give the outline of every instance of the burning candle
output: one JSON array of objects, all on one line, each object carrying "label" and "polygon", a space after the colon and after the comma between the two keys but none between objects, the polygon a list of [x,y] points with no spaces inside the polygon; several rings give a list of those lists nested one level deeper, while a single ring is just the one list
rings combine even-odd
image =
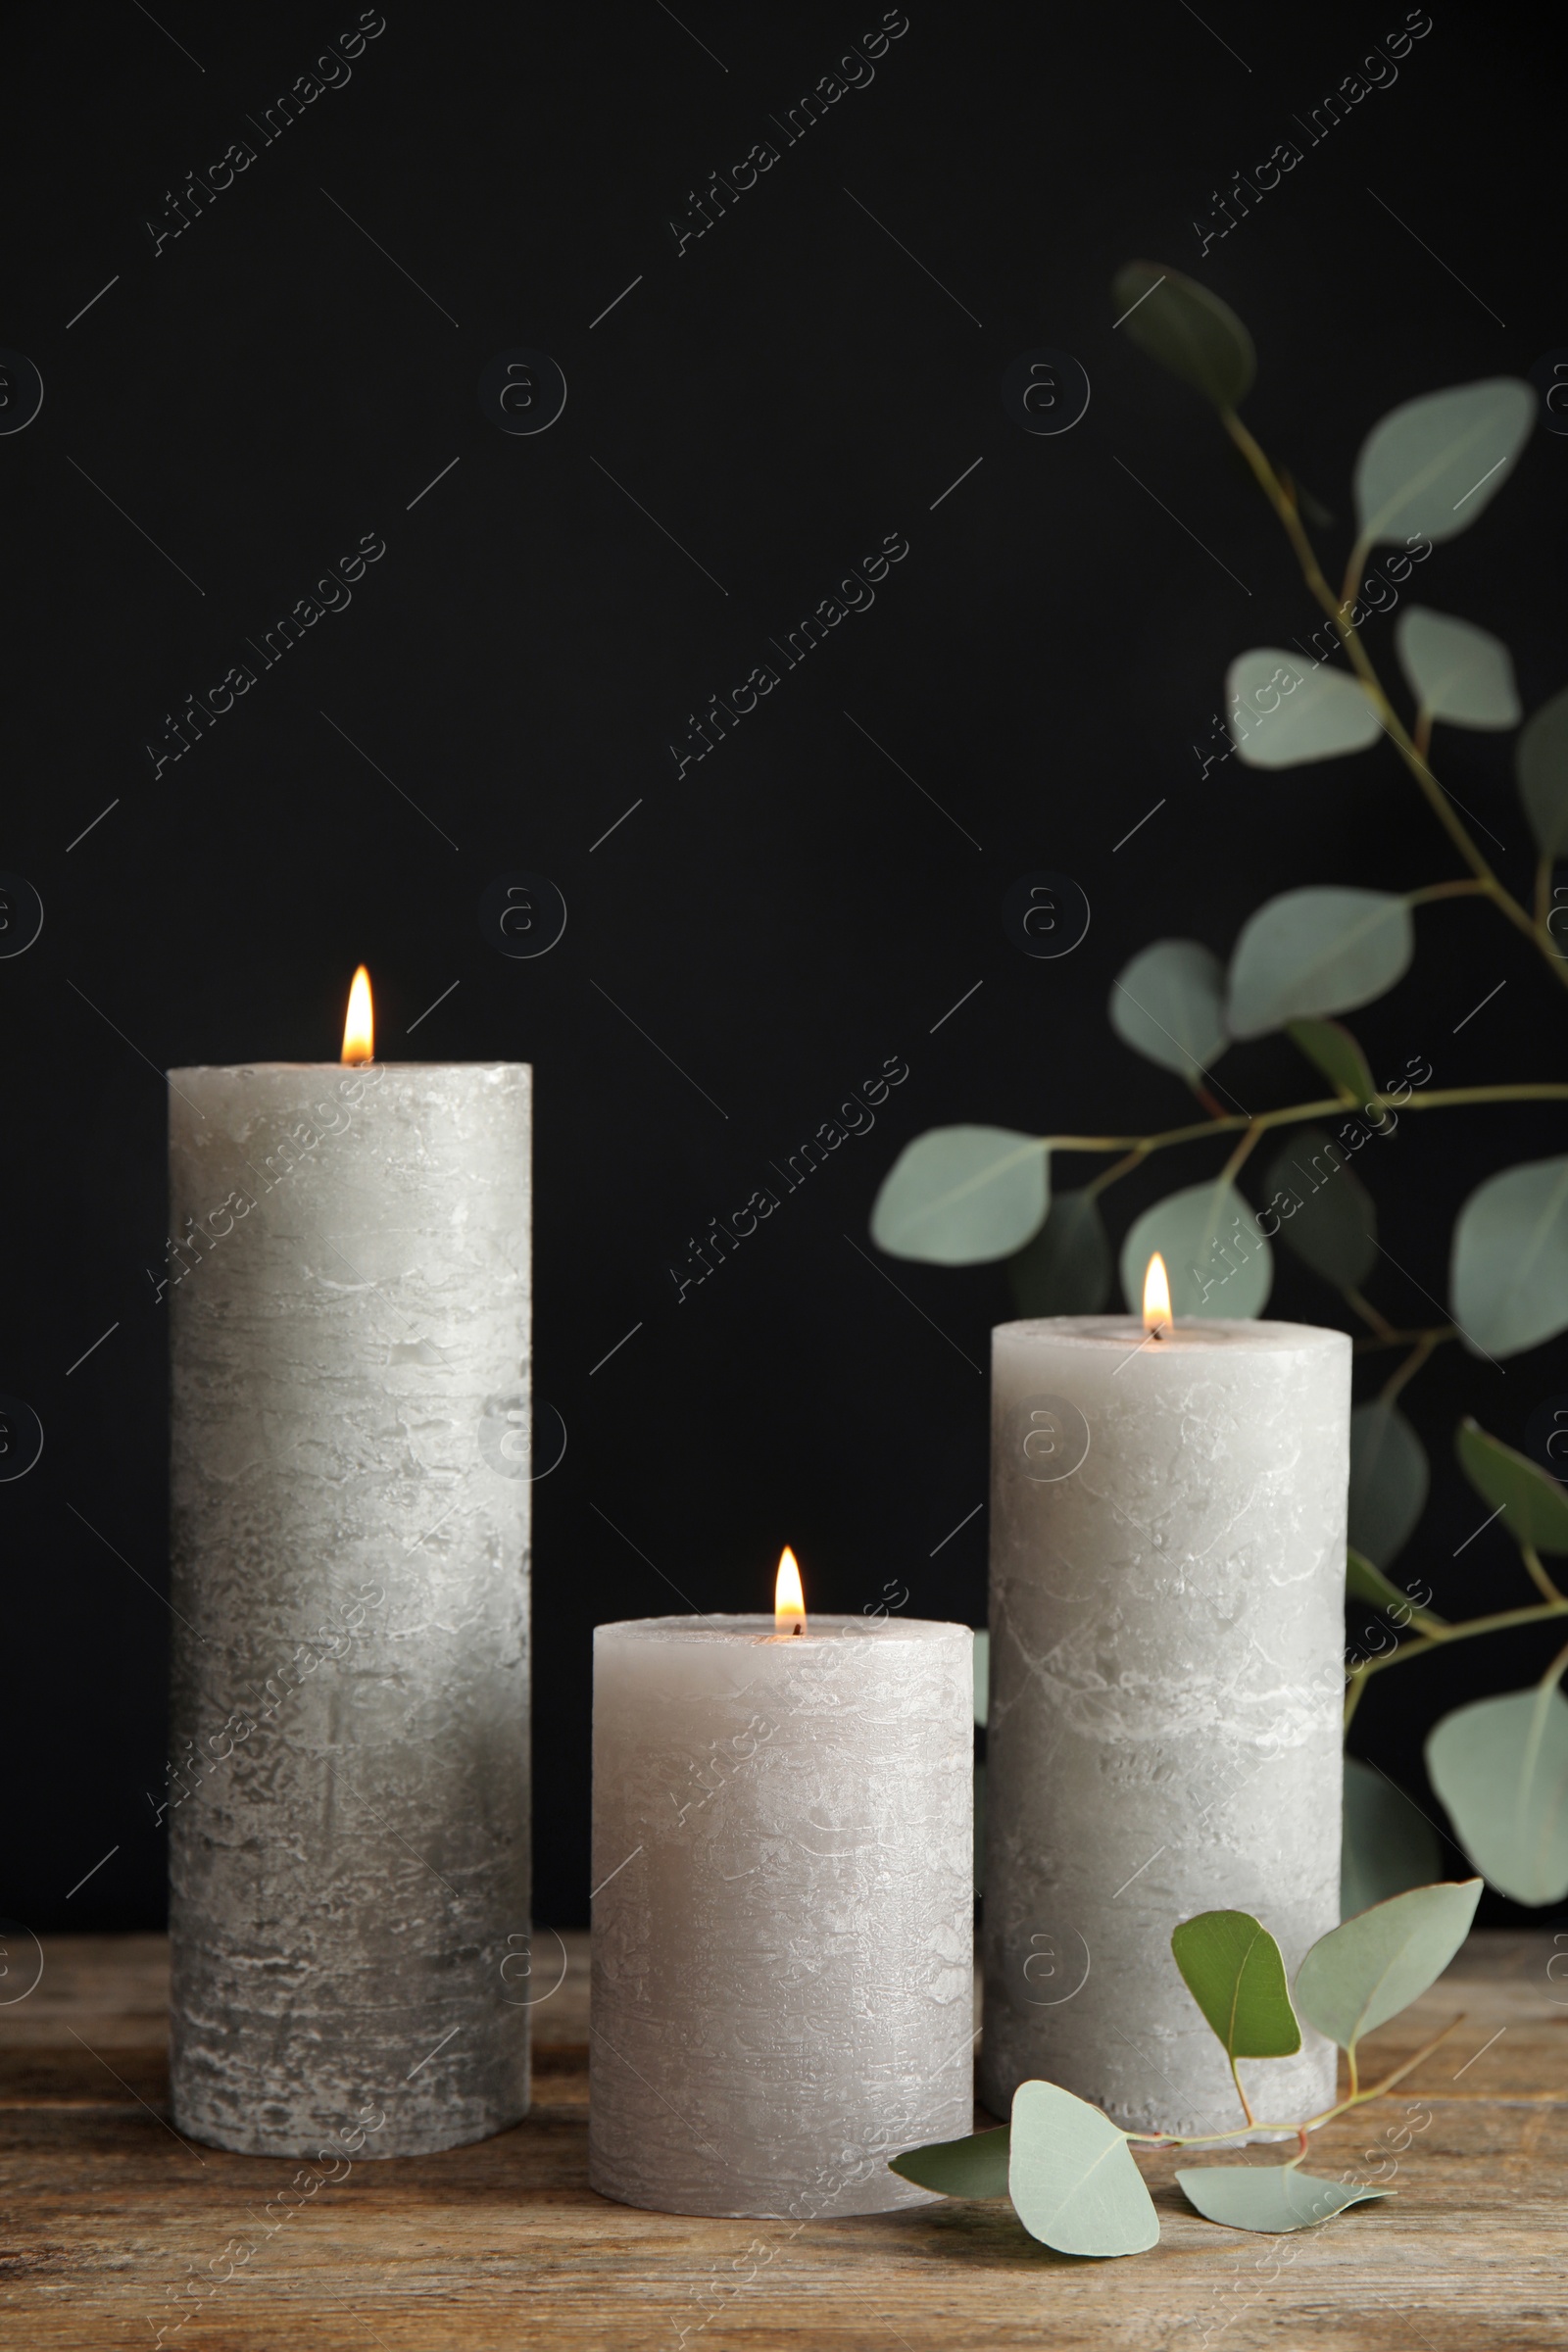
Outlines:
[{"label": "burning candle", "polygon": [[[1020,2081],[1048,2078],[1101,2106],[1124,2128],[1214,2132],[1239,2119],[1226,2061],[1176,1972],[1168,1937],[1180,1920],[1211,1907],[1251,1911],[1277,1936],[1290,1970],[1339,1919],[1343,1613],[1351,1348],[1343,1333],[1267,1321],[1172,1320],[1163,1264],[1151,1262],[1143,1318],[1066,1317],[1004,1324],[993,1333],[993,1458],[982,2099],[1004,2117]],[[1294,2115],[1332,2101],[1335,2052],[1308,2030],[1299,2057],[1268,2062],[1271,2111]]]},{"label": "burning candle", "polygon": [[639,2207],[695,2214],[815,2219],[924,2203],[925,2195],[885,2169],[909,2144],[967,2132],[972,2117],[972,1634],[962,1625],[864,1616],[807,1616],[796,1559],[784,1551],[772,1616],[671,1617],[605,1625],[595,1630],[590,2182],[603,2194]]},{"label": "burning candle", "polygon": [[312,2156],[384,2116],[363,2153],[404,2155],[474,2139],[515,2122],[527,2109],[527,2011],[501,1971],[528,1934],[527,1627],[530,1077],[526,1065],[374,1063],[369,976],[356,974],[340,1065],[267,1064],[171,1071],[173,1728],[170,1792],[173,2120],[190,2136],[247,2152]]}]

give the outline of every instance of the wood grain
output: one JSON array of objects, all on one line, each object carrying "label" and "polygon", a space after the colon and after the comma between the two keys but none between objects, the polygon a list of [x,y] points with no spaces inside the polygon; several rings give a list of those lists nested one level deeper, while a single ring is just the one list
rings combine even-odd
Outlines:
[{"label": "wood grain", "polygon": [[[1054,2256],[1029,2239],[1004,2204],[943,2203],[918,2212],[804,2226],[647,2215],[606,2203],[586,2186],[587,1938],[568,1936],[565,1981],[536,2011],[536,2107],[524,2125],[484,2143],[426,2158],[358,2163],[295,2213],[263,2211],[300,2167],[194,2146],[167,2122],[164,1942],[155,1936],[54,1938],[36,1991],[0,2011],[0,2313],[16,2352],[84,2352],[162,2341],[189,2352],[516,2352],[517,2346],[673,2352],[680,2346],[883,2352],[929,2347],[1128,2347],[1130,2352],[1513,2352],[1568,2339],[1568,1986],[1546,1974],[1568,1937],[1496,1932],[1474,1936],[1442,1983],[1368,2046],[1368,2079],[1411,2054],[1456,2011],[1464,2020],[1394,2095],[1314,2141],[1313,2170],[1378,2175],[1398,2193],[1323,2229],[1276,2240],[1211,2228],[1185,2206],[1169,2155],[1144,2159],[1164,2233],[1151,2256],[1102,2264]],[[539,1984],[561,1966],[541,1935]],[[199,2275],[201,2300],[172,2301]]]}]

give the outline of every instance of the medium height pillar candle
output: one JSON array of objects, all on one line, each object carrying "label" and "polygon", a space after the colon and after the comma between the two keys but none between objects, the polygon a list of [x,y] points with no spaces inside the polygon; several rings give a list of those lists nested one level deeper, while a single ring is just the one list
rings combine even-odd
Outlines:
[{"label": "medium height pillar candle", "polygon": [[249,2153],[309,2155],[373,2129],[364,2154],[406,2155],[475,2139],[515,2122],[527,2109],[527,2013],[501,1969],[528,1932],[527,1628],[530,1070],[515,1064],[270,1065],[171,1072],[173,1760],[171,1772],[173,2119],[191,2136]]},{"label": "medium height pillar candle", "polygon": [[[1195,1321],[1151,1337],[1129,1318],[1080,1317],[1010,1323],[995,1330],[982,2099],[1003,2117],[1020,2081],[1047,2078],[1102,2107],[1123,2128],[1209,2133],[1241,2122],[1226,2061],[1177,1973],[1168,1938],[1181,1920],[1206,1908],[1250,1911],[1275,1934],[1292,1976],[1310,1944],[1339,1922],[1343,1615],[1351,1348],[1345,1334],[1288,1323]],[[1306,2029],[1302,2053],[1254,2073],[1277,2116],[1331,2103],[1336,2056]]]},{"label": "medium height pillar candle", "polygon": [[966,1626],[887,1618],[812,1617],[808,1632],[778,1637],[774,1618],[664,1618],[601,1626],[595,1633],[593,1800],[593,1956],[589,2178],[600,2193],[636,2206],[691,2214],[818,2219],[924,2204],[928,2195],[886,2169],[909,2145],[966,2133],[972,2122],[972,1636]]}]

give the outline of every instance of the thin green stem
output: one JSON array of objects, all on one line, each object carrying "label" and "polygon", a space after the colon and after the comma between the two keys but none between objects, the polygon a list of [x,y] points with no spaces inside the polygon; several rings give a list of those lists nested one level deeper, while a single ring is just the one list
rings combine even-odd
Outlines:
[{"label": "thin green stem", "polygon": [[1237,1145],[1221,1171],[1216,1183],[1222,1185],[1231,1183],[1262,1136],[1264,1129],[1260,1119],[1254,1118]]},{"label": "thin green stem", "polygon": [[1459,897],[1488,895],[1485,884],[1478,880],[1457,879],[1422,887],[1405,895],[1405,905],[1412,906]]},{"label": "thin green stem", "polygon": [[1394,1650],[1361,1662],[1348,1676],[1345,1719],[1347,1729],[1350,1725],[1369,1677],[1385,1668],[1419,1657],[1458,1641],[1568,1615],[1568,1598],[1559,1593],[1556,1598],[1532,1606],[1485,1615],[1439,1629],[1429,1622],[1417,1639],[1401,1644]]},{"label": "thin green stem", "polygon": [[[1221,1133],[1256,1128],[1259,1135],[1269,1129],[1343,1113],[1347,1106],[1343,1098],[1335,1097],[1298,1103],[1256,1114],[1234,1113],[1146,1135],[1051,1135],[1039,1139],[1050,1152],[1088,1153],[1113,1152],[1125,1155],[1115,1168],[1102,1172],[1092,1188],[1099,1190],[1118,1175],[1129,1171],[1152,1152]],[[1444,1090],[1402,1098],[1375,1093],[1365,1107],[1412,1111],[1510,1101],[1568,1100],[1568,1082],[1519,1082]]]},{"label": "thin green stem", "polygon": [[1234,2053],[1229,2053],[1230,2069],[1237,2093],[1249,2127],[1252,2127],[1255,2121],[1250,2104],[1240,2077]]},{"label": "thin green stem", "polygon": [[1393,1404],[1408,1382],[1418,1374],[1439,1345],[1457,1336],[1456,1327],[1448,1326],[1422,1333],[1404,1362],[1392,1374],[1380,1393],[1380,1401]]},{"label": "thin green stem", "polygon": [[1549,854],[1543,854],[1538,862],[1535,889],[1535,913],[1538,927],[1549,937],[1549,918],[1552,908],[1552,877],[1555,863]]},{"label": "thin green stem", "polygon": [[1375,1352],[1391,1348],[1411,1348],[1424,1339],[1432,1338],[1435,1343],[1457,1336],[1457,1326],[1407,1329],[1390,1328],[1386,1334],[1355,1339],[1352,1343],[1353,1351],[1359,1354]]},{"label": "thin green stem", "polygon": [[1568,1595],[1564,1594],[1543,1563],[1536,1545],[1521,1543],[1522,1561],[1533,1581],[1548,1601],[1568,1605]]},{"label": "thin green stem", "polygon": [[1362,1297],[1359,1291],[1352,1286],[1346,1286],[1342,1294],[1354,1312],[1358,1313],[1377,1336],[1375,1340],[1357,1344],[1366,1347],[1396,1344],[1402,1337],[1381,1312]]},{"label": "thin green stem", "polygon": [[[1304,2134],[1322,2128],[1348,2111],[1386,2094],[1429,2056],[1464,2019],[1461,2012],[1415,2053],[1378,2082],[1363,2089],[1359,2087],[1357,2055],[1354,2046],[1346,2052],[1351,2088],[1346,2098],[1302,2122],[1281,2123],[1251,2120],[1252,2130],[1301,2139]],[[1162,2147],[1186,2147],[1220,2144],[1238,2137],[1235,2128],[1228,2132],[1204,2135],[1181,2135],[1170,2133],[1126,2132],[1123,2136],[1130,2141],[1148,2142]]]}]

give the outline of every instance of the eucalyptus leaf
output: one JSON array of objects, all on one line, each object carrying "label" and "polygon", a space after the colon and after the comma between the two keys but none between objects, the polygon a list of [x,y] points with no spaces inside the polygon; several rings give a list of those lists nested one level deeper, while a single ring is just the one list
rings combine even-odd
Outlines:
[{"label": "eucalyptus leaf", "polygon": [[984,1729],[988,1719],[990,1653],[990,1635],[987,1629],[975,1630],[973,1638],[973,1678],[974,1723]]},{"label": "eucalyptus leaf", "polygon": [[1223,1016],[1224,970],[1217,956],[1199,942],[1172,939],[1154,943],[1133,958],[1113,982],[1108,1004],[1110,1022],[1123,1041],[1153,1061],[1195,1084],[1222,1054],[1230,1043]]},{"label": "eucalyptus leaf", "polygon": [[1348,1919],[1396,1894],[1434,1882],[1442,1866],[1442,1844],[1435,1830],[1404,1791],[1358,1758],[1345,1757],[1341,1889],[1342,1919]]},{"label": "eucalyptus leaf", "polygon": [[1125,265],[1113,280],[1112,297],[1118,323],[1138,347],[1222,410],[1235,409],[1250,391],[1255,375],[1255,352],[1250,333],[1234,313],[1206,288],[1177,270],[1145,261]]},{"label": "eucalyptus leaf", "polygon": [[1373,1200],[1342,1151],[1321,1129],[1305,1128],[1295,1132],[1274,1157],[1262,1181],[1272,1208],[1280,1218],[1279,1235],[1314,1271],[1341,1290],[1360,1287],[1376,1263],[1376,1212]]},{"label": "eucalyptus leaf", "polygon": [[1291,2003],[1282,1955],[1273,1936],[1249,1912],[1216,1909],[1181,1923],[1171,1934],[1172,1952],[1188,1988],[1230,2058],[1264,2058],[1295,2054],[1300,2047],[1299,2027]]},{"label": "eucalyptus leaf", "polygon": [[880,1249],[896,1256],[944,1264],[986,1263],[1011,1254],[1032,1237],[1045,1218],[1049,1200],[1047,1148],[1041,1140],[1015,1131],[990,1126],[956,1125],[931,1130],[906,1145],[879,1190],[871,1215],[871,1235]]},{"label": "eucalyptus leaf", "polygon": [[1007,2195],[1010,2129],[1004,2127],[950,2141],[926,2144],[909,2150],[891,2160],[890,2170],[920,2186],[948,2196],[983,2199]]},{"label": "eucalyptus leaf", "polygon": [[1568,1701],[1554,1685],[1474,1701],[1442,1719],[1424,1746],[1428,1772],[1470,1860],[1501,1893],[1529,1906],[1558,1903],[1568,1892]]},{"label": "eucalyptus leaf", "polygon": [[1362,686],[1348,674],[1324,665],[1308,666],[1298,657],[1275,648],[1255,648],[1234,660],[1226,677],[1230,731],[1243,764],[1274,769],[1348,754],[1375,742],[1384,730],[1379,714]]},{"label": "eucalyptus leaf", "polygon": [[1054,1195],[1040,1233],[1008,1261],[1009,1284],[1020,1316],[1029,1317],[1099,1312],[1110,1297],[1113,1275],[1110,1244],[1096,1197],[1087,1189]]},{"label": "eucalyptus leaf", "polygon": [[1286,1023],[1287,1032],[1304,1054],[1350,1102],[1365,1105],[1373,1100],[1377,1091],[1366,1056],[1353,1035],[1339,1022],[1319,1019],[1298,1019]]},{"label": "eucalyptus leaf", "polygon": [[1520,792],[1537,845],[1544,856],[1554,859],[1568,851],[1568,691],[1566,687],[1530,716],[1515,746],[1515,766]]},{"label": "eucalyptus leaf", "polygon": [[1443,1973],[1468,1935],[1483,1886],[1478,1879],[1425,1886],[1396,1895],[1343,1923],[1311,1947],[1301,1965],[1295,1987],[1296,2007],[1306,2022],[1348,2050],[1364,2035],[1407,2006]]},{"label": "eucalyptus leaf", "polygon": [[1163,1256],[1170,1285],[1173,1314],[1178,1321],[1193,1317],[1252,1318],[1260,1313],[1271,1288],[1273,1267],[1270,1250],[1246,1200],[1232,1185],[1209,1181],[1177,1191],[1142,1213],[1123,1242],[1119,1267],[1122,1290],[1132,1313],[1141,1313],[1144,1279],[1150,1257],[1157,1250]]},{"label": "eucalyptus leaf", "polygon": [[1455,1225],[1451,1252],[1450,1297],[1454,1320],[1471,1350],[1500,1358],[1536,1346],[1568,1328],[1568,1156],[1519,1164],[1486,1180],[1465,1201]]},{"label": "eucalyptus leaf", "polygon": [[1395,409],[1375,426],[1359,452],[1353,479],[1361,546],[1423,535],[1434,543],[1455,536],[1472,523],[1505,482],[1536,422],[1539,408],[1532,386],[1518,379],[1497,377],[1417,398]]},{"label": "eucalyptus leaf", "polygon": [[1518,724],[1521,711],[1509,650],[1496,638],[1473,625],[1416,606],[1403,612],[1396,628],[1396,646],[1402,669],[1420,708],[1436,718],[1477,729],[1506,729]]},{"label": "eucalyptus leaf", "polygon": [[1231,958],[1226,1019],[1233,1036],[1251,1039],[1278,1029],[1293,1019],[1333,1013],[1365,1004],[1391,989],[1409,966],[1414,949],[1413,923],[1405,899],[1353,887],[1307,887],[1281,894],[1256,910],[1243,927]]},{"label": "eucalyptus leaf", "polygon": [[1020,2219],[1032,2236],[1061,2252],[1087,2256],[1116,2256],[1145,2251],[1158,2242],[1160,2224],[1124,2133],[1102,2112],[1054,2083],[1035,2081],[1020,2084],[1012,2101],[1008,2192]]},{"label": "eucalyptus leaf", "polygon": [[1420,1437],[1396,1405],[1378,1398],[1353,1409],[1350,1420],[1350,1462],[1348,1526],[1349,1545],[1380,1566],[1392,1560],[1411,1535],[1425,1508],[1430,1483],[1428,1459]]},{"label": "eucalyptus leaf", "polygon": [[1472,1418],[1466,1417],[1457,1432],[1456,1448],[1461,1467],[1482,1497],[1504,1514],[1503,1525],[1516,1543],[1546,1553],[1568,1554],[1568,1490],[1527,1457],[1484,1432]]},{"label": "eucalyptus leaf", "polygon": [[1355,2203],[1391,2194],[1391,2190],[1324,2180],[1288,2167],[1257,2166],[1180,2169],[1175,2177],[1186,2197],[1205,2219],[1225,2226],[1272,2234],[1284,2233],[1329,2220]]}]

